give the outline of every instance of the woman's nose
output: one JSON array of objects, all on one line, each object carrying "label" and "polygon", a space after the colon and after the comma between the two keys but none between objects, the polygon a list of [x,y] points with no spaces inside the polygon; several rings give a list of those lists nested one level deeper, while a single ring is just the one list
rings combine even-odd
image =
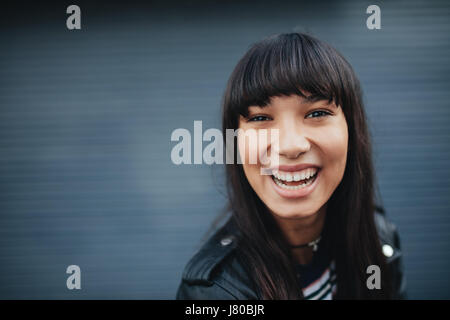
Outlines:
[{"label": "woman's nose", "polygon": [[306,136],[304,131],[296,124],[291,124],[291,125],[280,128],[279,141],[279,155],[291,159],[295,159],[301,154],[307,152],[311,146],[309,141]]}]

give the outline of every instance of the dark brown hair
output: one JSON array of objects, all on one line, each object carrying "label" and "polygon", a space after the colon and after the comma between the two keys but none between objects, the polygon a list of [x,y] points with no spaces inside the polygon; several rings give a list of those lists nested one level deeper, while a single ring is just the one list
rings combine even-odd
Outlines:
[{"label": "dark brown hair", "polygon": [[[332,240],[332,252],[336,263],[337,281],[337,298],[345,299],[366,298],[390,298],[390,279],[384,256],[382,252],[374,220],[375,204],[374,171],[372,163],[371,147],[359,82],[352,68],[342,55],[329,45],[309,35],[298,33],[274,35],[253,45],[240,60],[231,75],[223,99],[222,130],[225,138],[227,129],[238,129],[239,115],[246,116],[250,105],[266,106],[272,97],[295,95],[304,96],[301,90],[311,93],[314,98],[333,101],[342,108],[347,122],[349,135],[347,161],[343,179],[327,203],[327,215],[324,229]],[[286,242],[268,209],[251,187],[245,176],[242,165],[235,163],[226,165],[227,190],[229,199],[228,208],[231,213],[231,218],[240,231],[241,237],[237,250],[239,257],[248,270],[256,289],[263,299],[298,299],[303,297],[295,276],[293,260]],[[369,265],[379,265],[383,281],[381,290],[368,290],[366,284],[367,277],[366,270]],[[238,152],[234,141],[234,155]]]}]

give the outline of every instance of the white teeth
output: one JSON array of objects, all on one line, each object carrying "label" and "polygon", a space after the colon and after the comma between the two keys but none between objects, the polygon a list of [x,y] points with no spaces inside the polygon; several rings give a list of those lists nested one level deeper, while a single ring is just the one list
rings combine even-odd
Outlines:
[{"label": "white teeth", "polygon": [[313,176],[317,173],[317,168],[309,168],[299,172],[291,173],[285,172],[281,173],[275,169],[272,173],[273,176],[280,180],[286,181],[288,182],[304,180],[309,178]]},{"label": "white teeth", "polygon": [[[314,177],[317,173],[317,168],[310,168],[293,174],[291,173],[281,173],[277,171],[273,171],[273,176],[277,179],[274,179],[275,183],[279,186],[284,189],[291,190],[297,190],[305,187],[313,183],[314,179],[310,179],[310,178]],[[309,179],[303,184],[295,186],[286,185],[282,181],[290,182],[295,181],[306,180],[304,179]]]},{"label": "white teeth", "polygon": [[306,182],[300,185],[296,186],[290,186],[283,184],[280,180],[276,179],[275,178],[275,183],[280,187],[284,189],[291,190],[297,190],[305,187],[313,183],[314,179],[309,180]]},{"label": "white teeth", "polygon": [[306,179],[306,174],[304,171],[300,173],[300,180],[302,180]]},{"label": "white teeth", "polygon": [[310,169],[308,169],[305,174],[305,179],[308,179],[311,175],[312,177],[312,173]]}]

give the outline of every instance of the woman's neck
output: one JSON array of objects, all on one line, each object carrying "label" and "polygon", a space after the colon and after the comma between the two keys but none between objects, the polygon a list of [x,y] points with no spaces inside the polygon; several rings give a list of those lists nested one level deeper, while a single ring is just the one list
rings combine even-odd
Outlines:
[{"label": "woman's neck", "polygon": [[[274,215],[275,218],[288,243],[292,246],[306,244],[320,237],[323,229],[326,215],[326,204],[316,213],[310,216],[302,218],[284,218]],[[305,248],[292,248],[291,251],[296,261],[301,264],[306,264],[312,261],[313,251],[311,247],[307,247]]]}]

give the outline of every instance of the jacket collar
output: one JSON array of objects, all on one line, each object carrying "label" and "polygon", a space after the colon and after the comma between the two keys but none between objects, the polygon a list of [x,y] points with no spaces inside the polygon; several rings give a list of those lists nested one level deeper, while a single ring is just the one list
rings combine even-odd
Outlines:
[{"label": "jacket collar", "polygon": [[[236,247],[239,236],[239,231],[229,219],[226,224],[216,232],[198,251],[187,264],[183,272],[183,279],[189,283],[194,284],[201,284],[212,285],[212,276],[214,271],[233,251]],[[390,263],[400,257],[401,255],[395,226],[389,222],[383,214],[375,212],[375,222],[383,252],[387,258],[387,262]]]}]

